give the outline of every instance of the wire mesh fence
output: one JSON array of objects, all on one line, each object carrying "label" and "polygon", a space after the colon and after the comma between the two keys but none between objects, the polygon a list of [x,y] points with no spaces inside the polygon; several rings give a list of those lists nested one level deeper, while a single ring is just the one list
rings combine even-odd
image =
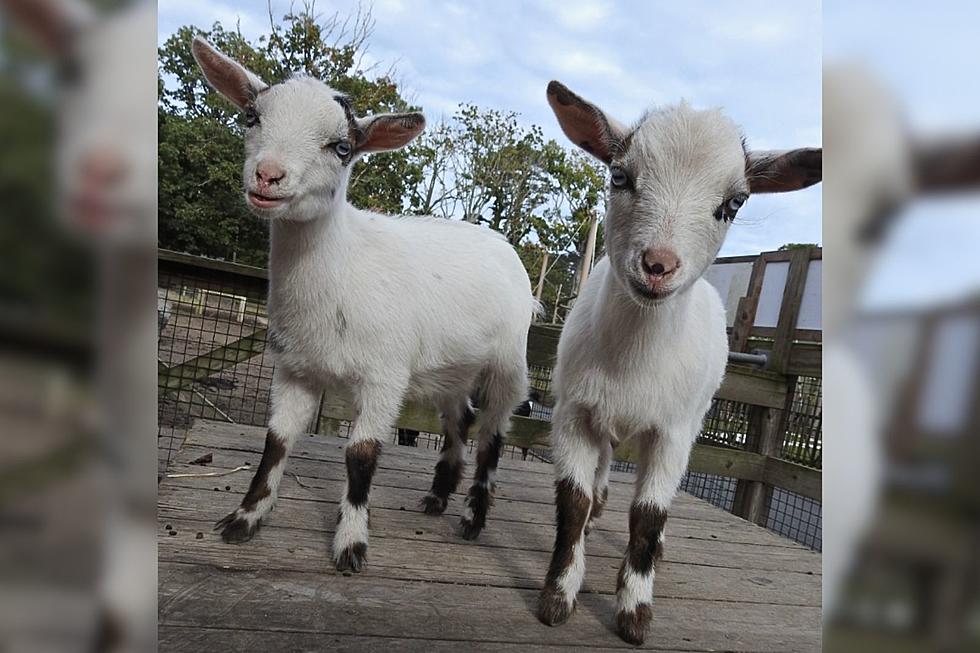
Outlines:
[{"label": "wire mesh fence", "polygon": [[[266,306],[267,279],[263,270],[216,264],[203,265],[192,257],[173,255],[160,258],[158,289],[159,342],[158,347],[159,383],[159,472],[165,473],[190,426],[199,418],[246,425],[266,426],[269,416],[274,360],[265,350],[268,321]],[[822,410],[820,378],[799,376],[795,384],[780,455],[793,461],[819,468],[821,461],[820,425]],[[767,528],[816,549],[821,547],[821,502],[776,489],[769,510]],[[749,434],[750,405],[716,398],[707,415],[698,442],[743,450]],[[733,508],[737,479],[691,472],[686,475],[680,488],[730,512]],[[526,417],[550,421],[553,408],[546,404],[551,391],[552,367],[543,365],[530,365],[530,399],[515,412]],[[388,442],[398,445],[437,449],[443,444],[440,434],[392,428]],[[546,447],[525,448],[507,445],[502,454],[508,457],[544,463],[551,461]],[[346,437],[351,423],[342,420],[332,432]],[[634,472],[632,463],[614,462],[614,470]],[[322,421],[319,415],[310,430],[318,429]]]}]

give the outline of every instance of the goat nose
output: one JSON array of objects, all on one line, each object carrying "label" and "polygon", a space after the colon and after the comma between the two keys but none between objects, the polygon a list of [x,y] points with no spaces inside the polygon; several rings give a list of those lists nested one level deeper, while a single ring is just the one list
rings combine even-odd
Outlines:
[{"label": "goat nose", "polygon": [[286,175],[286,171],[278,164],[267,161],[262,161],[256,167],[256,178],[263,184],[278,184]]},{"label": "goat nose", "polygon": [[665,277],[673,273],[679,267],[680,262],[675,252],[669,249],[663,248],[650,248],[644,252],[642,259],[642,265],[645,272],[652,276]]},{"label": "goat nose", "polygon": [[78,168],[81,178],[85,183],[93,186],[104,187],[112,185],[120,181],[125,172],[125,164],[120,154],[112,149],[101,148],[90,150],[80,157],[78,163]]}]

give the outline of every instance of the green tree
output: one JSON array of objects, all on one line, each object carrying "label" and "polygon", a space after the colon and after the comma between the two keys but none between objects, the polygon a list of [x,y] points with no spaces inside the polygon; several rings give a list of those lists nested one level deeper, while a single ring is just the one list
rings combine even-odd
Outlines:
[{"label": "green tree", "polygon": [[[160,48],[159,155],[159,237],[160,246],[263,266],[267,255],[267,226],[247,212],[241,192],[241,179],[243,127],[237,109],[209,88],[191,54],[192,37],[198,33],[271,84],[298,72],[309,74],[350,95],[359,114],[412,109],[391,78],[391,71],[375,76],[361,65],[361,55],[374,24],[369,11],[359,10],[354,17],[342,19],[337,13],[325,19],[316,16],[312,1],[276,20],[270,9],[270,31],[255,42],[216,23],[209,31],[189,26],[180,27]],[[421,182],[420,170],[410,164],[407,151],[373,154],[369,164],[362,160],[354,167],[348,194],[351,203],[363,208],[398,213],[404,209],[404,198]]]}]

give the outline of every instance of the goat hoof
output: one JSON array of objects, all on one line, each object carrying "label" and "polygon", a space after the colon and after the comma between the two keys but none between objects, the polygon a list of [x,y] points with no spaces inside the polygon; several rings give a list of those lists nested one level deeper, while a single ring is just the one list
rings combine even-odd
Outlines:
[{"label": "goat hoof", "polygon": [[574,611],[575,607],[574,602],[570,604],[560,592],[545,587],[540,594],[536,615],[539,620],[544,624],[550,626],[556,626],[565,623]]},{"label": "goat hoof", "polygon": [[633,645],[639,645],[643,644],[648,626],[651,619],[651,610],[649,605],[645,604],[641,604],[634,611],[626,612],[618,612],[616,616],[616,630],[621,639]]},{"label": "goat hoof", "polygon": [[239,509],[227,515],[215,524],[214,530],[221,530],[221,535],[223,542],[231,544],[237,544],[246,542],[252,539],[252,538],[259,528],[261,520],[257,520],[253,523],[243,516],[244,512]]},{"label": "goat hoof", "polygon": [[471,541],[476,539],[482,531],[484,526],[464,517],[460,522],[460,535],[465,539]]},{"label": "goat hoof", "polygon": [[367,557],[367,544],[362,542],[350,545],[336,555],[336,568],[338,572],[350,571],[356,573],[360,572],[366,563]]},{"label": "goat hoof", "polygon": [[423,512],[428,515],[437,516],[443,514],[447,507],[448,499],[429,494],[424,497],[420,502]]}]

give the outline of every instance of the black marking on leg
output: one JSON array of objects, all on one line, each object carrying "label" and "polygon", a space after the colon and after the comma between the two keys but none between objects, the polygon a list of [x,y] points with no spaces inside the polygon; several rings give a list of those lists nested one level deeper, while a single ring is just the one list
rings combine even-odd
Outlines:
[{"label": "black marking on leg", "polygon": [[498,464],[500,455],[504,442],[502,434],[498,432],[492,437],[487,446],[480,449],[477,454],[477,467],[476,474],[474,479],[475,483],[487,484],[491,471],[496,471]]},{"label": "black marking on leg", "polygon": [[430,492],[420,501],[425,513],[431,515],[439,515],[444,512],[448,504],[448,497],[458,486],[463,474],[463,465],[462,461],[452,462],[445,460],[439,460],[436,465],[435,472]]},{"label": "black marking on leg", "polygon": [[569,479],[562,478],[556,482],[556,539],[553,554],[546,579],[546,586],[557,587],[558,580],[573,561],[573,548],[579,540],[591,506],[591,500],[576,484]]},{"label": "black marking on leg", "polygon": [[667,513],[665,509],[648,504],[642,504],[634,502],[631,507],[629,520],[630,530],[630,537],[627,552],[626,561],[634,572],[640,574],[650,574],[655,562],[663,556],[663,544],[660,536],[664,529],[667,518]]},{"label": "black marking on leg", "polygon": [[367,560],[367,543],[359,542],[349,546],[339,553],[336,558],[336,570],[342,572],[347,570],[357,573],[361,571]]},{"label": "black marking on leg", "polygon": [[633,645],[640,645],[644,643],[645,636],[651,620],[651,606],[645,603],[639,605],[634,611],[626,612],[617,612],[616,617],[616,630],[621,639]]},{"label": "black marking on leg", "polygon": [[582,489],[569,479],[564,478],[556,481],[556,540],[545,582],[544,588],[540,594],[537,615],[539,620],[548,625],[557,625],[563,623],[575,609],[575,602],[569,603],[558,586],[559,580],[567,569],[572,565],[574,558],[574,547],[579,540],[590,510],[591,500]]},{"label": "black marking on leg", "polygon": [[349,444],[346,450],[346,461],[348,485],[347,500],[351,506],[356,508],[367,504],[372,478],[376,468],[381,449],[381,442],[374,440],[366,440]]},{"label": "black marking on leg", "polygon": [[[625,590],[627,570],[634,576],[648,576],[654,572],[655,561],[661,558],[663,553],[661,537],[667,518],[667,511],[663,508],[648,504],[634,502],[631,507],[629,520],[630,536],[628,547],[617,578],[617,594]],[[651,618],[651,608],[649,603],[641,603],[633,611],[617,613],[616,620],[617,634],[625,641],[635,645],[642,644]]]},{"label": "black marking on leg", "polygon": [[[462,478],[464,469],[464,463],[461,456],[457,460],[441,459],[437,462],[431,488],[429,494],[422,499],[420,503],[424,512],[430,515],[441,515],[447,507],[450,494],[456,490]],[[475,420],[475,413],[466,403],[459,420],[456,424],[445,429],[444,438],[441,450],[443,454],[455,447],[464,447],[468,439],[468,430]]]},{"label": "black marking on leg", "polygon": [[502,434],[497,432],[486,445],[477,452],[477,468],[473,484],[470,489],[466,501],[471,513],[471,517],[463,516],[460,523],[462,536],[468,540],[476,539],[486,524],[486,519],[489,509],[493,502],[493,494],[494,486],[490,482],[491,473],[496,471],[501,450],[504,442]]},{"label": "black marking on leg", "polygon": [[287,457],[287,449],[285,443],[275,431],[271,429],[267,433],[264,450],[260,463],[247,492],[241,503],[241,508],[246,511],[253,511],[259,502],[272,493],[268,483],[269,473]]},{"label": "black marking on leg", "polygon": [[222,539],[225,543],[234,544],[243,543],[249,541],[259,529],[262,521],[258,520],[253,523],[243,517],[240,510],[236,510],[218,521],[215,525],[214,530],[221,530],[221,535]]}]

